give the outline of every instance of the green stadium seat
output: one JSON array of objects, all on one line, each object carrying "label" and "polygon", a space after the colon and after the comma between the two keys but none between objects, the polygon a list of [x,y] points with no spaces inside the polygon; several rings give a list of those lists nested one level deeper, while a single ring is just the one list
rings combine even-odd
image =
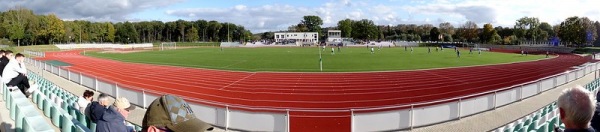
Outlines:
[{"label": "green stadium seat", "polygon": [[15,108],[16,106],[16,104],[29,103],[29,101],[23,94],[18,91],[15,91],[10,93],[11,98],[9,112],[10,110],[10,118],[14,120],[16,119],[16,114],[17,112]]},{"label": "green stadium seat", "polygon": [[526,121],[524,123],[524,125],[529,125],[530,124],[532,119],[530,118],[526,119]]},{"label": "green stadium seat", "polygon": [[537,121],[533,121],[532,124],[531,122],[527,128],[528,131],[535,130],[536,130],[537,126]]},{"label": "green stadium seat", "polygon": [[520,130],[523,126],[524,125],[523,122],[518,122],[517,124],[516,122],[515,128],[512,130],[516,131]]},{"label": "green stadium seat", "polygon": [[97,131],[96,130],[96,123],[90,122],[90,124],[89,129],[93,132]]},{"label": "green stadium seat", "polygon": [[39,116],[35,116],[33,117],[26,117],[23,122],[24,131],[27,132],[54,132],[53,128],[49,126],[49,124],[45,122],[45,121],[44,117]]},{"label": "green stadium seat", "polygon": [[59,110],[60,108],[55,107],[57,106],[52,106],[51,109],[51,115],[50,117],[52,122],[55,126],[59,127],[61,126],[60,122],[61,124],[61,116]]},{"label": "green stadium seat", "polygon": [[25,117],[39,116],[36,110],[37,110],[34,106],[29,103],[19,103],[21,104],[17,104],[15,108],[16,114],[15,123],[15,127],[16,127],[18,132],[20,132],[22,129],[23,131],[23,121]]},{"label": "green stadium seat", "polygon": [[73,132],[75,131],[74,124],[72,120],[72,117],[67,115],[65,116],[61,116],[61,121],[62,119],[61,125],[59,127],[61,128],[62,132]]},{"label": "green stadium seat", "polygon": [[43,109],[42,109],[44,113],[45,116],[47,117],[51,117],[50,112],[51,105],[50,102],[51,104],[50,100],[46,99],[43,99]]}]

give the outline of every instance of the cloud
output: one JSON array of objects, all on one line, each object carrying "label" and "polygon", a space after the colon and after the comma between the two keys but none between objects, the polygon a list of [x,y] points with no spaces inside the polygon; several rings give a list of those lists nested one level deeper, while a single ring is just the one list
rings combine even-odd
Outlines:
[{"label": "cloud", "polygon": [[324,3],[316,7],[306,7],[283,4],[273,4],[258,6],[254,6],[238,5],[227,8],[193,8],[169,10],[165,12],[166,14],[191,20],[203,19],[206,20],[214,20],[226,22],[230,22],[242,25],[254,32],[286,30],[290,26],[299,23],[304,15],[318,15],[323,21],[323,27],[329,27],[336,26],[338,21],[347,18],[355,20],[366,19],[371,19],[377,24],[396,24],[401,21],[401,20],[398,14],[395,10],[396,6],[388,6],[380,4],[376,6],[368,5],[371,4],[364,1],[354,2],[350,0],[340,0],[338,1],[332,1]]},{"label": "cloud", "polygon": [[427,6],[408,7],[404,7],[413,12],[417,12],[423,14],[430,14],[453,15],[457,15],[462,17],[466,19],[467,20],[472,21],[476,23],[494,23],[496,20],[497,15],[495,9],[487,6],[476,5],[466,6],[439,5],[425,5]]},{"label": "cloud", "polygon": [[95,21],[120,21],[131,20],[129,15],[148,9],[152,9],[164,7],[176,3],[183,1],[181,0],[56,0],[58,1],[50,0],[2,0],[0,3],[0,10],[5,11],[17,7],[21,7],[33,10],[37,14],[45,14],[54,13],[63,19],[70,20],[79,19]]}]

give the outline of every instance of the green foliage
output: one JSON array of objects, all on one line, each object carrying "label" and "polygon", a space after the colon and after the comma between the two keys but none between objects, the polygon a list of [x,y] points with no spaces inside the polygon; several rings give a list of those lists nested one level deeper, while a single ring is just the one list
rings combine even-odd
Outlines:
[{"label": "green foliage", "polygon": [[190,27],[192,28],[188,29],[187,33],[187,37],[186,37],[189,42],[194,42],[199,40],[198,31],[195,27]]},{"label": "green foliage", "polygon": [[[586,44],[592,43],[596,38],[598,36],[597,32],[596,27],[592,21],[591,21],[586,17],[581,17],[573,16],[575,17],[570,17],[568,18],[560,24],[558,36],[562,39],[560,40],[568,43],[567,46],[575,46],[580,47]],[[589,36],[590,38],[587,37]]]},{"label": "green foliage", "polygon": [[[130,62],[180,66],[204,68],[249,71],[292,71],[315,72],[319,72],[319,49],[315,48],[227,48],[222,51],[218,48],[193,48],[187,49],[141,52],[125,54],[97,53],[89,53],[85,54],[96,57],[106,58]],[[489,52],[485,52],[480,55],[474,54],[462,54],[461,58],[457,58],[455,52],[448,50],[437,52],[427,53],[427,48],[416,48],[413,53],[407,52],[402,48],[385,48],[372,54],[365,48],[344,48],[334,55],[329,54],[329,49],[322,56],[324,71],[331,72],[366,71],[401,70],[436,68],[479,65],[505,63],[541,59],[546,56],[538,55],[523,56],[516,54],[510,54]],[[469,51],[461,51],[465,53]]]},{"label": "green foliage", "polygon": [[302,21],[299,23],[301,24],[305,26],[306,26],[308,32],[316,32],[321,33],[321,27],[319,26],[323,25],[323,23],[322,19],[318,16],[308,15],[310,16],[304,16]]},{"label": "green foliage", "polygon": [[373,21],[367,19],[363,19],[359,21],[353,21],[352,28],[352,37],[355,39],[367,39],[372,40],[377,39],[380,35],[380,34],[377,27],[374,23]]},{"label": "green foliage", "polygon": [[338,27],[338,29],[340,29],[342,33],[341,36],[344,37],[351,37],[352,33],[352,31],[353,21],[349,19],[346,19],[339,21],[337,25]]}]

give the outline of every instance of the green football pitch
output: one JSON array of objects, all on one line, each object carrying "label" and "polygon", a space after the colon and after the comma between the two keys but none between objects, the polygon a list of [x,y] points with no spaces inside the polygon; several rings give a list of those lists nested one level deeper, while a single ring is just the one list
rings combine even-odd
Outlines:
[{"label": "green football pitch", "polygon": [[203,68],[245,71],[274,71],[297,72],[320,72],[319,55],[321,51],[323,72],[344,72],[367,71],[384,71],[438,68],[481,65],[495,64],[536,60],[545,58],[545,55],[535,55],[523,56],[519,54],[514,54],[487,52],[469,54],[469,50],[461,50],[461,55],[459,59],[453,49],[447,49],[436,52],[435,48],[431,48],[431,53],[428,53],[428,49],[423,47],[417,48],[411,53],[410,48],[406,52],[403,47],[375,49],[374,53],[365,47],[359,48],[343,48],[339,52],[336,47],[335,55],[331,53],[331,48],[326,48],[324,51],[315,47],[307,48],[223,48],[193,48],[172,50],[139,52],[131,53],[116,53],[86,52],[88,56],[118,60],[128,62]]}]

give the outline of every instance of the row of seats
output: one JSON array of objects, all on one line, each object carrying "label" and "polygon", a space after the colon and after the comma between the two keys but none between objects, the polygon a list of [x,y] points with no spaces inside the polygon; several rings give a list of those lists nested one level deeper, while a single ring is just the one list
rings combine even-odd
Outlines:
[{"label": "row of seats", "polygon": [[[51,123],[55,126],[59,128],[64,132],[83,132],[96,131],[84,125],[83,125],[85,120],[78,120],[79,117],[73,115],[69,112],[69,108],[66,104],[73,101],[73,97],[66,94],[57,94],[62,92],[57,91],[55,86],[53,86],[46,82],[40,80],[40,77],[34,75],[33,73],[29,72],[29,75],[30,81],[36,82],[38,86],[38,90],[34,91],[32,95],[32,102],[36,104],[38,109],[42,110],[45,116],[51,119]],[[56,90],[50,90],[52,86]]]},{"label": "row of seats", "polygon": [[[29,72],[29,79],[38,82],[39,92],[35,92],[33,97],[34,103],[40,104],[45,99],[49,99],[47,100],[56,106],[54,112],[51,106],[49,111],[45,108],[43,109],[45,114],[48,113],[47,116],[50,117],[54,117],[54,115],[63,115],[72,117],[74,123],[77,128],[93,130],[94,132],[96,128],[96,124],[92,122],[87,116],[79,111],[74,105],[78,99],[78,96],[67,91],[59,87],[48,80],[32,72]],[[141,127],[139,125],[132,125],[137,131],[141,131]],[[60,120],[52,118],[53,123],[63,123]],[[131,125],[133,124],[129,123],[127,123]],[[39,108],[42,109],[42,107]]]},{"label": "row of seats", "polygon": [[[503,127],[498,128],[496,131],[499,132],[553,132],[555,127],[557,126],[562,129],[564,129],[564,124],[560,121],[559,116],[558,107],[555,100],[554,102],[544,107],[533,113],[515,121],[510,123]],[[600,79],[597,79],[585,85],[584,88],[590,91],[595,91],[599,89],[600,83]]]},{"label": "row of seats", "polygon": [[33,107],[35,107],[25,96],[22,92],[18,90],[10,92],[6,86],[7,85],[1,85],[2,88],[3,100],[6,101],[6,107],[9,111],[11,119],[15,121],[15,131],[18,132],[24,132],[22,131],[28,132],[32,131],[41,132],[53,132],[54,128],[51,127],[50,123],[46,121],[42,115]]}]

